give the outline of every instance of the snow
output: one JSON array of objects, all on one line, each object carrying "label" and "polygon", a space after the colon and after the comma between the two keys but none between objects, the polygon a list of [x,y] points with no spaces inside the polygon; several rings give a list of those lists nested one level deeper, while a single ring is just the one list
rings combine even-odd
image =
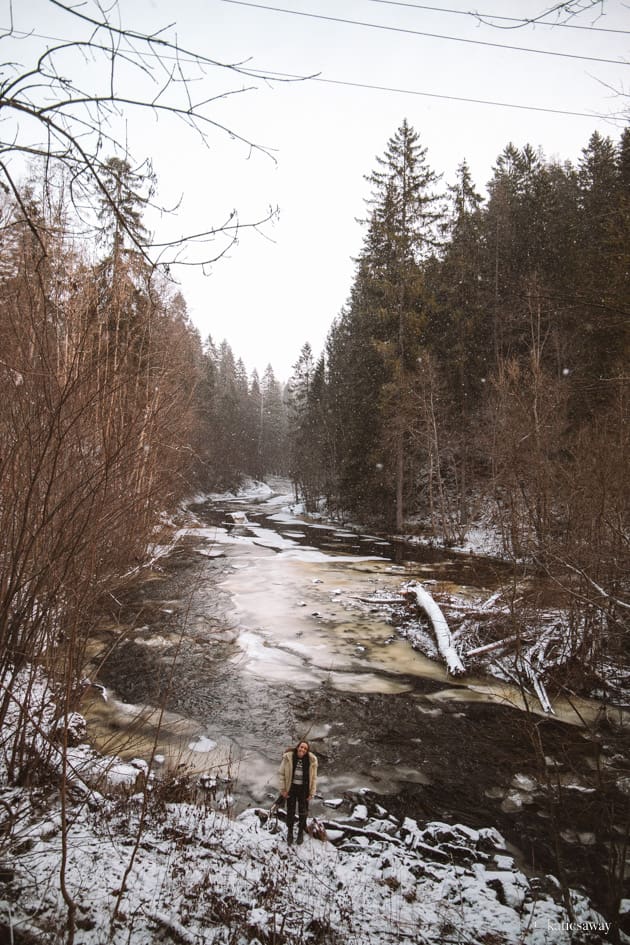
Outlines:
[{"label": "snow", "polygon": [[336,563],[355,563],[373,561],[383,561],[379,556],[362,556],[354,555],[346,556],[337,554],[333,555],[303,546],[279,552],[281,556],[288,559],[305,562],[329,562],[332,560]]},{"label": "snow", "polygon": [[[76,906],[77,945],[143,945],[164,940],[203,945],[281,941],[287,945],[298,945],[310,941],[334,941],[340,945],[388,945],[405,941],[419,945],[455,937],[473,945],[483,945],[491,939],[507,945],[557,945],[600,940],[609,927],[581,893],[571,890],[573,920],[569,921],[556,880],[550,879],[547,893],[515,867],[499,831],[441,822],[421,823],[407,816],[401,823],[361,792],[348,819],[322,823],[329,840],[307,837],[303,846],[288,848],[283,827],[264,811],[246,810],[235,820],[228,815],[234,799],[227,795],[211,810],[211,801],[171,803],[160,779],[149,777],[146,763],[99,756],[85,743],[67,749],[72,779],[63,810],[55,781],[31,791],[8,785],[4,753],[0,758],[0,910],[8,941],[28,940],[36,945],[62,940],[68,913],[61,886]],[[60,748],[51,749],[49,734],[59,728],[58,714],[45,675],[37,670],[16,676],[16,707],[10,711],[2,747],[8,756],[19,703],[27,698],[38,722],[29,733],[35,752],[46,758],[50,770],[60,772]],[[202,736],[190,747],[207,749],[209,740]],[[332,797],[328,808],[338,805],[339,799]],[[59,867],[65,850],[63,879]],[[82,729],[73,715],[73,730]]]},{"label": "snow", "polygon": [[[9,941],[32,938],[33,943],[61,942],[67,914],[60,886],[61,853],[67,839],[66,887],[77,906],[77,945],[147,945],[152,942],[179,942],[185,945],[225,945],[279,941],[289,945],[330,940],[342,945],[385,945],[406,941],[417,945],[449,939],[477,945],[557,945],[600,940],[610,927],[579,891],[571,891],[574,920],[569,921],[555,877],[546,877],[548,893],[517,868],[502,836],[492,825],[478,830],[462,824],[422,823],[407,817],[400,823],[383,808],[372,809],[367,801],[355,804],[347,821],[339,819],[326,828],[328,843],[308,837],[302,847],[288,849],[282,823],[275,833],[260,811],[246,810],[235,820],[228,815],[234,799],[228,794],[214,806],[167,802],[160,780],[148,777],[147,764],[97,756],[85,743],[67,749],[73,787],[64,813],[56,790],[9,788],[0,755],[0,910]],[[30,690],[38,725],[30,734],[37,749],[51,755],[45,736],[58,722],[46,679],[39,671]],[[296,547],[289,533],[282,537],[254,525],[257,542],[297,560],[330,560],[329,554]],[[291,500],[260,483],[251,483],[237,498],[281,505]],[[519,807],[537,784],[526,775],[516,775],[505,801]],[[433,598],[424,590],[423,605],[432,602],[442,650],[453,647],[447,623]],[[221,528],[179,530],[226,544],[245,541]],[[188,746],[194,752],[210,752],[217,744],[203,734]],[[323,798],[324,805],[340,819],[345,798]],[[365,674],[344,680],[355,690],[370,686],[370,676]],[[59,772],[61,752],[57,747],[48,763]],[[249,657],[263,645],[251,634]],[[81,733],[80,716],[70,718],[73,731]],[[576,833],[575,842],[590,843],[590,836]],[[283,521],[295,521],[291,512],[280,512]],[[353,556],[335,560],[380,560]],[[621,911],[630,912],[630,900],[624,900]],[[11,742],[5,738],[2,748],[7,753]]]},{"label": "snow", "polygon": [[208,753],[214,751],[217,747],[217,742],[207,737],[200,737],[192,742],[188,746],[191,751]]},{"label": "snow", "polygon": [[[125,840],[138,825],[138,807],[111,802],[95,813],[84,808],[74,812],[66,883],[78,906],[82,945],[97,945],[111,926],[111,945],[142,945],[153,940],[157,929],[169,929],[178,941],[203,945],[239,940],[233,934],[238,927],[265,942],[282,925],[285,942],[301,942],[307,930],[326,929],[337,942],[385,943],[405,941],[421,943],[439,939],[447,925],[455,926],[470,942],[481,941],[490,929],[507,944],[543,945],[552,924],[558,945],[569,945],[571,932],[559,927],[568,920],[558,903],[535,892],[521,872],[486,868],[483,864],[428,863],[414,850],[361,836],[345,849],[309,838],[301,848],[287,849],[283,830],[272,835],[254,811],[247,811],[236,820],[186,804],[168,804],[162,818],[148,822],[122,895],[118,917],[113,918],[114,906],[132,853]],[[58,823],[47,818],[38,823],[34,812],[29,857],[10,861],[16,871],[15,886],[25,879],[27,868],[50,878],[43,897],[25,884],[18,905],[13,904],[13,928],[44,930],[61,923],[64,914],[56,877],[61,839]],[[573,894],[580,921],[603,927],[603,921],[578,894]],[[424,831],[413,821],[414,830],[423,841],[423,851],[439,850],[439,829]],[[461,848],[475,858],[474,838],[466,837]]]},{"label": "snow", "polygon": [[231,501],[236,500],[246,502],[263,500],[272,498],[275,492],[269,484],[262,482],[249,479],[244,481],[236,491],[228,491],[221,493],[213,493],[196,497],[195,502],[199,503],[210,500],[216,502]]},{"label": "snow", "polygon": [[463,664],[454,646],[448,624],[440,608],[430,594],[419,584],[414,583],[406,586],[416,595],[419,606],[424,610],[432,624],[440,654],[446,663],[449,673],[459,676],[465,672]]}]

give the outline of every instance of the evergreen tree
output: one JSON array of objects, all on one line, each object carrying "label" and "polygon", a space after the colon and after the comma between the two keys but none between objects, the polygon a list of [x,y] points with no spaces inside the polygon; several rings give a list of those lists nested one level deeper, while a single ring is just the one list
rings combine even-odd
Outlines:
[{"label": "evergreen tree", "polygon": [[142,219],[143,212],[153,194],[155,186],[155,179],[150,165],[139,170],[133,170],[127,160],[113,157],[104,162],[100,179],[102,188],[96,195],[98,209],[97,216],[100,226],[100,239],[109,245],[112,258],[117,262],[124,248],[130,244],[132,249],[139,249],[148,235]]},{"label": "evergreen tree", "polygon": [[295,486],[296,494],[304,494],[305,480],[308,475],[307,458],[305,454],[308,401],[314,365],[311,345],[307,341],[302,348],[298,360],[293,367],[293,373],[288,383],[286,396],[289,445],[290,445],[290,474]]},{"label": "evergreen tree", "polygon": [[368,309],[361,304],[364,284],[361,262],[349,305],[331,327],[327,341],[329,434],[331,446],[333,486],[331,490],[333,504],[337,509],[381,518],[384,511],[392,507],[392,495],[389,481],[385,473],[385,448],[381,437],[382,419],[379,403],[380,392],[386,380],[383,360],[374,343],[373,319]]},{"label": "evergreen tree", "polygon": [[443,228],[444,250],[440,259],[433,259],[425,271],[431,298],[431,311],[425,332],[425,345],[430,356],[423,359],[423,378],[419,387],[419,418],[423,418],[420,437],[427,458],[429,503],[432,521],[435,521],[434,484],[438,486],[437,495],[445,495],[442,481],[434,482],[447,466],[444,458],[436,462],[436,400],[440,401],[440,417],[449,417],[449,429],[440,431],[440,442],[447,436],[452,444],[450,455],[451,480],[457,485],[457,525],[462,528],[468,521],[467,493],[472,474],[471,465],[478,461],[479,453],[473,419],[484,389],[484,378],[489,370],[489,321],[487,317],[487,294],[483,279],[483,228],[482,199],[476,190],[467,163],[463,162],[458,168],[456,182],[448,188],[449,202]]},{"label": "evergreen tree", "polygon": [[488,327],[486,317],[486,298],[482,281],[482,232],[482,199],[476,190],[467,163],[463,162],[459,167],[455,184],[449,187],[449,204],[443,227],[444,251],[441,258],[428,267],[427,278],[431,292],[432,309],[426,330],[426,342],[443,368],[453,395],[453,401],[462,421],[466,413],[472,409],[480,394],[480,380],[488,368]]},{"label": "evergreen tree", "polygon": [[229,344],[224,339],[219,347],[216,358],[216,379],[213,409],[214,420],[212,432],[211,451],[211,465],[214,472],[213,479],[218,488],[232,488],[239,484],[243,471],[241,460],[242,446],[241,416],[236,374],[236,366],[233,353]]},{"label": "evergreen tree", "polygon": [[262,469],[264,476],[271,475],[286,475],[288,465],[286,453],[286,430],[287,426],[285,406],[282,387],[275,377],[272,366],[268,364],[263,375],[261,386],[261,451]]},{"label": "evergreen tree", "polygon": [[314,368],[308,394],[307,411],[304,444],[306,455],[305,467],[306,471],[304,490],[308,506],[315,507],[318,500],[331,494],[331,474],[334,467],[334,458],[331,447],[332,443],[325,359],[323,354],[318,360]]},{"label": "evergreen tree", "polygon": [[616,149],[611,139],[595,132],[583,150],[578,173],[581,227],[579,236],[580,258],[577,287],[582,303],[578,310],[580,321],[578,330],[580,340],[579,365],[583,373],[580,413],[590,413],[593,407],[606,401],[612,389],[610,381],[618,372],[620,356],[627,352],[628,338],[628,274],[623,261],[627,259],[629,224],[622,182],[621,150]]},{"label": "evergreen tree", "polygon": [[389,377],[380,392],[384,429],[388,434],[387,455],[393,457],[388,466],[395,479],[395,526],[402,530],[404,518],[405,487],[409,485],[410,431],[412,407],[407,393],[413,382],[427,310],[422,264],[438,246],[439,198],[433,190],[438,178],[426,162],[427,149],[420,146],[418,134],[405,121],[389,141],[384,157],[377,159],[379,168],[367,178],[373,189],[369,204],[372,208],[368,234],[361,258],[369,277],[367,292],[370,304],[375,306],[379,322],[376,338]]},{"label": "evergreen tree", "polygon": [[264,476],[262,449],[263,437],[263,403],[260,382],[258,372],[254,369],[251,376],[249,400],[249,411],[251,435],[248,468],[251,475],[258,480],[262,480]]}]

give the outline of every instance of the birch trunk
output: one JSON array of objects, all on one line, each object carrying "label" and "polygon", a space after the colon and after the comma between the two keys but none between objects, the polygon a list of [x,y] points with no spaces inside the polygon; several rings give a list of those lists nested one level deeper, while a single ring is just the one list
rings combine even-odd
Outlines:
[{"label": "birch trunk", "polygon": [[451,634],[446,620],[441,610],[430,594],[420,585],[410,585],[410,591],[415,594],[418,604],[426,614],[433,628],[439,652],[446,663],[449,673],[454,676],[462,676],[465,672],[465,668],[459,655],[453,643]]}]

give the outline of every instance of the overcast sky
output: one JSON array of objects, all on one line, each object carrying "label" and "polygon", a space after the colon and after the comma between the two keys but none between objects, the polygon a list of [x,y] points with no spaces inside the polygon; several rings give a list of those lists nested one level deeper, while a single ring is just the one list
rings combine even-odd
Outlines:
[{"label": "overcast sky", "polygon": [[[245,81],[220,69],[209,70],[203,95],[250,89],[218,100],[211,111],[217,122],[273,153],[273,159],[218,131],[211,133],[208,148],[165,123],[132,119],[125,130],[136,158],[152,157],[164,204],[181,202],[175,218],[153,224],[173,234],[216,226],[235,207],[243,223],[263,217],[269,206],[279,206],[279,221],[263,229],[264,235],[242,230],[238,245],[205,276],[188,268],[176,271],[193,320],[203,336],[228,340],[250,371],[271,362],[278,377],[286,380],[305,340],[321,352],[329,326],[348,298],[363,232],[355,218],[363,216],[368,185],[364,179],[404,117],[418,131],[430,165],[449,183],[465,158],[482,193],[497,157],[507,143],[540,145],[547,156],[576,161],[594,129],[618,139],[624,122],[603,117],[628,111],[630,83],[630,5],[620,0],[603,0],[604,15],[587,14],[569,21],[574,28],[538,25],[518,29],[507,19],[494,21],[504,28],[487,27],[473,17],[435,10],[439,7],[518,18],[542,11],[552,0],[477,0],[433,0],[428,10],[418,2],[396,3],[379,0],[278,0],[277,8],[389,27],[384,29],[273,10],[261,0],[119,0],[123,24],[150,32],[175,22],[179,43],[223,63],[247,61],[251,68],[320,77],[308,82]],[[30,0],[14,9],[18,24],[53,32],[61,27],[58,11],[44,0]],[[358,84],[403,91],[358,88]],[[461,99],[503,103],[491,105]],[[557,112],[583,112],[587,117]]]}]

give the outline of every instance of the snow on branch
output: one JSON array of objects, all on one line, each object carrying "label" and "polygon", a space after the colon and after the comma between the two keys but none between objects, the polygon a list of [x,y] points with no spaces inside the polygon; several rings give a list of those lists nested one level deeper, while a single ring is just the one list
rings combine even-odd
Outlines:
[{"label": "snow on branch", "polygon": [[602,586],[598,584],[580,568],[571,565],[565,562],[567,568],[583,577],[605,600],[611,601],[618,606],[625,609],[630,609],[630,603],[619,599],[609,594]]},{"label": "snow on branch", "polygon": [[466,672],[461,659],[454,645],[448,624],[440,608],[429,593],[419,584],[412,583],[407,586],[410,592],[414,594],[420,607],[426,614],[433,628],[439,653],[445,661],[450,674],[454,676],[461,676]]}]

